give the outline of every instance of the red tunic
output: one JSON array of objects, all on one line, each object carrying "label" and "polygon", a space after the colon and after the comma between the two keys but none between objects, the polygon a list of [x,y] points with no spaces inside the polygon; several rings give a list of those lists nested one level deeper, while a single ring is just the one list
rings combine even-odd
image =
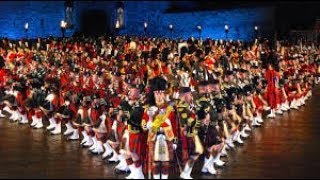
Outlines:
[{"label": "red tunic", "polygon": [[60,79],[62,89],[63,88],[67,86],[68,82],[68,75],[66,73],[62,73],[64,74],[61,74]]},{"label": "red tunic", "polygon": [[92,123],[95,124],[96,124],[100,115],[102,115],[98,112],[99,111],[93,108],[91,110],[90,118],[92,119]]},{"label": "red tunic", "polygon": [[267,100],[271,108],[274,109],[276,108],[280,101],[279,96],[278,88],[276,84],[279,79],[279,74],[274,70],[267,70],[266,74],[265,75],[265,79],[266,79],[268,84],[267,85]]},{"label": "red tunic", "polygon": [[6,71],[5,69],[0,69],[0,88],[3,88],[5,85],[6,80],[7,76]]}]

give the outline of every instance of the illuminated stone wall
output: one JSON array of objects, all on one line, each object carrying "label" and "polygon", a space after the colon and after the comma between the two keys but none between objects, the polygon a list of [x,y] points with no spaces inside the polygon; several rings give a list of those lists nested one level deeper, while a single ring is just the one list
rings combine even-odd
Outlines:
[{"label": "illuminated stone wall", "polygon": [[[225,38],[224,25],[227,24],[230,28],[227,38],[247,40],[254,38],[254,33],[253,26],[258,25],[260,29],[260,33],[266,36],[271,36],[274,28],[273,17],[275,11],[271,8],[258,8],[211,11],[202,11],[183,13],[167,13],[167,9],[172,8],[172,2],[168,1],[124,1],[125,21],[125,27],[120,32],[121,34],[132,35],[144,35],[143,23],[148,22],[147,36],[168,37],[176,37],[187,38],[192,36],[197,38],[200,35],[196,27],[199,25],[202,26],[201,36],[204,38],[209,37],[217,39]],[[2,1],[0,4],[0,10],[1,14],[0,19],[0,36],[17,39],[27,37],[35,38],[36,37],[61,36],[60,21],[65,18],[64,1],[21,1],[17,2],[9,1]],[[108,26],[111,32],[114,32],[114,27],[116,16],[116,3],[111,1],[74,1],[73,19],[74,25],[73,29],[68,29],[65,36],[70,36],[76,31],[81,31],[80,27],[81,21],[81,14],[90,10],[94,10],[105,11],[108,17]],[[29,30],[25,33],[24,25],[27,21],[29,24]],[[168,25],[172,24],[174,28],[171,35]],[[192,9],[192,4],[189,5],[188,9]]]}]

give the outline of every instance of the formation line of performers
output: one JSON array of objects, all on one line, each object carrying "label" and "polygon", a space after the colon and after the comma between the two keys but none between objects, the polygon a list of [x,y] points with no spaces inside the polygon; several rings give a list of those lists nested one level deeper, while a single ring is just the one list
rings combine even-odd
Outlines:
[{"label": "formation line of performers", "polygon": [[278,44],[277,49],[271,49],[268,41],[262,40],[249,43],[239,41],[197,40],[193,38],[186,40],[175,40],[155,38],[144,38],[119,36],[92,38],[76,37],[60,39],[53,38],[17,41],[2,39],[0,46],[0,118],[23,124],[29,124],[31,128],[48,130],[52,135],[62,134],[69,140],[79,140],[80,144],[109,163],[116,162],[115,170],[129,173],[126,179],[168,179],[169,175],[177,172],[182,179],[192,179],[192,171],[196,164],[201,164],[201,172],[215,175],[217,167],[226,166],[222,157],[228,158],[228,151],[243,143],[255,128],[261,126],[266,119],[300,108],[312,94],[312,90],[319,82],[320,63],[319,48],[312,44],[295,45],[283,42]]}]

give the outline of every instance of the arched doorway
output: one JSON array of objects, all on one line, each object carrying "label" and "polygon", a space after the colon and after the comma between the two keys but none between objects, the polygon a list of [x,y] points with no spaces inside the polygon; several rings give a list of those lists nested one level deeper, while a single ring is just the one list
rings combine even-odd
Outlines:
[{"label": "arched doorway", "polygon": [[86,35],[97,36],[108,34],[111,34],[110,28],[109,25],[110,25],[110,21],[108,15],[105,11],[101,10],[90,10],[82,13],[81,17],[81,21],[80,26],[81,30],[80,31]]}]

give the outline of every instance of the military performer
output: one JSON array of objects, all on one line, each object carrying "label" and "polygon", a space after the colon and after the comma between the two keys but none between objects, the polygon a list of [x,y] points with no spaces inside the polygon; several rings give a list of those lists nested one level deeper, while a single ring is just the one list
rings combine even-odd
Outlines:
[{"label": "military performer", "polygon": [[217,147],[221,144],[223,144],[223,149],[216,152],[216,155],[214,159],[213,163],[220,167],[224,165],[225,163],[220,158],[220,156],[226,156],[227,154],[225,150],[224,150],[227,144],[223,140],[228,137],[228,133],[227,132],[228,130],[226,124],[231,122],[227,116],[226,118],[227,103],[225,95],[223,89],[222,84],[222,76],[221,71],[217,71],[216,73],[215,71],[216,77],[218,79],[209,80],[207,85],[206,88],[209,99],[210,105],[210,112],[209,110],[210,118],[210,123],[216,128],[217,138],[222,140],[216,142],[218,143],[214,145]]},{"label": "military performer", "polygon": [[216,125],[218,119],[214,119],[212,115],[213,107],[210,102],[210,99],[208,94],[209,90],[207,81],[201,81],[198,85],[198,92],[199,96],[196,101],[197,107],[197,119],[201,121],[201,125],[199,128],[199,136],[204,149],[204,153],[205,157],[203,166],[201,172],[205,173],[216,174],[216,171],[213,164],[217,161],[217,157],[218,153],[216,152],[221,152],[223,146],[218,145],[222,143],[223,139],[221,139],[220,133]]},{"label": "military performer", "polygon": [[[108,159],[108,162],[118,162],[122,159],[122,164],[125,164],[124,172],[129,170],[127,165],[126,165],[124,156],[120,155],[120,149],[127,149],[128,147],[129,140],[128,138],[129,134],[127,129],[126,128],[127,118],[128,117],[123,115],[122,110],[127,108],[125,105],[126,105],[124,96],[121,94],[116,94],[114,95],[116,96],[111,99],[112,105],[112,113],[111,117],[113,122],[112,123],[112,134],[111,138],[107,141],[112,148],[113,154],[112,152],[112,157]],[[117,164],[119,165],[118,168],[121,164]],[[121,92],[119,88],[119,92]]]},{"label": "military performer", "polygon": [[266,67],[268,68],[265,75],[265,79],[266,79],[268,84],[267,87],[266,91],[267,95],[268,104],[269,104],[271,109],[271,113],[267,116],[274,119],[276,111],[277,105],[277,97],[278,83],[277,85],[279,78],[279,74],[274,70],[273,65],[270,64]]},{"label": "military performer", "polygon": [[93,129],[94,125],[97,124],[102,113],[100,103],[100,98],[98,97],[94,94],[93,96],[92,94],[92,102],[88,111],[89,113],[89,118],[90,120],[88,124],[86,124],[87,128],[86,132],[90,136],[87,138],[92,139],[93,143],[91,147],[88,149],[94,154],[100,154],[104,152],[102,138],[99,137],[101,136],[97,136],[97,135]]},{"label": "military performer", "polygon": [[6,116],[2,113],[3,111],[4,106],[3,102],[3,98],[5,95],[5,87],[7,79],[7,75],[6,75],[7,73],[5,69],[4,70],[5,66],[5,62],[4,58],[0,55],[0,118],[2,118]]},{"label": "military performer", "polygon": [[[56,111],[54,115],[55,119],[59,119],[66,124],[69,123],[70,123],[71,119],[73,119],[75,116],[77,112],[73,109],[71,104],[72,102],[71,98],[71,94],[65,94],[63,98],[63,102],[60,102],[60,106],[58,110]],[[70,135],[74,130],[72,126],[70,125],[71,127],[68,128],[66,132],[68,132],[67,135]]]},{"label": "military performer", "polygon": [[40,81],[36,78],[34,79],[33,80],[33,85],[32,96],[33,110],[32,108],[33,113],[31,126],[36,129],[39,129],[43,127],[43,112],[40,107],[44,105],[46,96],[46,92],[44,91],[44,87]]},{"label": "military performer", "polygon": [[147,162],[148,178],[151,178],[151,173],[154,179],[168,179],[170,167],[170,163],[173,159],[174,152],[177,146],[177,124],[174,109],[173,107],[165,103],[166,91],[168,87],[167,81],[161,76],[157,76],[150,81],[150,92],[148,102],[148,106],[143,116],[142,122],[142,126],[144,131],[148,131],[147,143],[148,147],[147,151],[148,155]]},{"label": "military performer", "polygon": [[47,95],[45,100],[46,100],[45,104],[41,105],[40,107],[41,109],[48,119],[50,124],[49,125],[46,129],[50,131],[51,131],[52,134],[60,134],[61,132],[61,122],[59,118],[55,118],[55,116],[54,116],[56,112],[59,108],[59,101],[58,90],[56,86],[56,84],[52,85],[50,83],[47,88],[49,91],[48,95]]},{"label": "military performer", "polygon": [[144,156],[146,153],[145,149],[146,145],[146,134],[143,130],[141,126],[141,122],[144,111],[141,102],[141,85],[132,83],[129,88],[128,101],[124,102],[122,109],[120,113],[127,117],[127,130],[129,134],[128,138],[129,144],[128,149],[121,149],[119,153],[125,157],[123,165],[122,164],[121,159],[118,169],[125,170],[127,165],[130,171],[130,175],[125,178],[128,179],[144,179],[143,168],[142,168]]},{"label": "military performer", "polygon": [[201,125],[202,122],[199,121],[197,122],[195,105],[194,105],[190,87],[181,87],[179,91],[179,100],[176,106],[177,110],[177,115],[179,126],[179,144],[182,144],[178,147],[182,149],[182,157],[184,168],[180,175],[181,178],[186,179],[192,179],[191,174],[195,161],[197,161],[199,157],[203,152],[203,147],[199,138],[198,133],[198,129]]},{"label": "military performer", "polygon": [[[72,123],[77,128],[78,132],[79,133],[74,133],[75,135],[73,136],[78,136],[76,135],[82,133],[83,137],[82,144],[88,143],[87,147],[88,146],[90,146],[93,144],[92,140],[89,136],[88,133],[90,130],[88,126],[90,125],[90,115],[89,110],[91,103],[91,99],[89,96],[85,96],[82,99],[80,95],[80,101],[78,105],[80,105],[75,118]],[[84,135],[84,133],[85,131],[87,136]]]}]

